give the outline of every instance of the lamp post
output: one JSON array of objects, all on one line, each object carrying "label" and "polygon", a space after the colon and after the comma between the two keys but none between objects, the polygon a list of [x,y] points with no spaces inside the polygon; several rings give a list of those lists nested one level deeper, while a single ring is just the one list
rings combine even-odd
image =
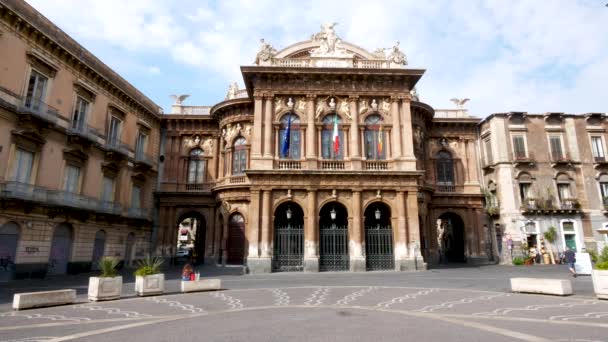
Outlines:
[{"label": "lamp post", "polygon": [[290,226],[290,221],[292,217],[292,212],[289,206],[288,207],[286,211],[286,217],[288,222],[287,223],[287,227],[289,230]]},{"label": "lamp post", "polygon": [[378,207],[373,214],[375,214],[375,218],[378,222],[377,223],[377,228],[379,231],[380,227],[380,223],[379,221],[381,217],[381,212]]},{"label": "lamp post", "polygon": [[330,211],[330,215],[332,222],[332,229],[335,229],[336,227],[336,225],[334,221],[335,221],[336,217],[336,213],[335,208],[332,207],[332,210]]}]

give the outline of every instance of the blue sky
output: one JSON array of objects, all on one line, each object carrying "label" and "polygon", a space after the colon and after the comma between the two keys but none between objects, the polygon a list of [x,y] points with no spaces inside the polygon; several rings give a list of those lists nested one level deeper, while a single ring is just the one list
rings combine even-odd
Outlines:
[{"label": "blue sky", "polygon": [[462,0],[404,1],[345,1],[313,0],[308,2],[257,0],[211,1],[129,0],[29,0],[32,5],[168,112],[171,104],[170,94],[191,94],[185,103],[191,105],[212,105],[224,99],[229,82],[236,81],[243,86],[239,65],[252,65],[261,37],[279,50],[296,42],[308,39],[326,22],[339,22],[336,31],[342,39],[372,51],[379,47],[390,48],[397,39],[408,58],[409,67],[428,69],[417,87],[422,100],[435,108],[453,108],[450,98],[471,98],[468,104],[471,114],[484,117],[492,113],[510,111],[583,113],[608,111],[608,8],[605,0],[485,1]]}]

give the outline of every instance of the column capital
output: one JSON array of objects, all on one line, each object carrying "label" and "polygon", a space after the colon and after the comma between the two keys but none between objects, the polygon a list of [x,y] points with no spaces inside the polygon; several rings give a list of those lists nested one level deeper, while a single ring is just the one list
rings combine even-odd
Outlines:
[{"label": "column capital", "polygon": [[274,98],[274,94],[272,93],[267,92],[263,93],[263,95],[264,99],[268,100],[272,100]]}]

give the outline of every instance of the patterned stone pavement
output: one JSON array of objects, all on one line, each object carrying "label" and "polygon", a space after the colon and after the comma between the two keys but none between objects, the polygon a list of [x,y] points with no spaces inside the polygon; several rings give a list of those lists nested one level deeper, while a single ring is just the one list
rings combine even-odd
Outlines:
[{"label": "patterned stone pavement", "polygon": [[119,341],[123,340],[136,341],[351,341],[400,341],[424,338],[428,340],[495,341],[608,341],[608,302],[587,298],[560,297],[518,294],[461,289],[375,286],[314,286],[304,287],[263,288],[171,295],[82,304],[14,312],[0,313],[0,341]]}]

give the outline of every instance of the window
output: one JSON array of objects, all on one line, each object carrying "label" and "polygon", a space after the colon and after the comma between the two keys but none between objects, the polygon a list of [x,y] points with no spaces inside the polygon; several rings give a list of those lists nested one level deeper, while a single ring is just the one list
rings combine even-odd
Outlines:
[{"label": "window", "polygon": [[531,184],[529,183],[523,182],[520,182],[519,185],[520,198],[522,201],[526,200],[529,196],[530,195],[529,190],[530,192]]},{"label": "window", "polygon": [[369,160],[386,160],[386,135],[383,128],[384,123],[382,117],[376,114],[368,116],[365,121],[365,148],[366,158]]},{"label": "window", "polygon": [[599,179],[600,193],[602,202],[604,205],[608,205],[608,175],[603,174]]},{"label": "window", "polygon": [[566,183],[562,183],[558,184],[558,192],[559,200],[562,201],[566,200],[571,198],[570,191],[570,185]]},{"label": "window", "polygon": [[90,103],[78,95],[77,98],[73,114],[71,128],[80,131],[84,130],[85,126],[86,118],[87,111]]},{"label": "window", "polygon": [[111,116],[110,119],[109,129],[108,133],[107,142],[110,145],[115,146],[119,145],[120,141],[120,137],[121,131],[122,120],[114,116]]},{"label": "window", "polygon": [[46,93],[46,87],[48,82],[48,78],[35,70],[32,70],[31,72],[27,90],[25,105],[28,108],[35,110],[40,110],[44,100]]},{"label": "window", "polygon": [[233,149],[233,162],[232,175],[242,175],[247,166],[247,152],[246,141],[244,137],[240,137],[234,142]]},{"label": "window", "polygon": [[139,208],[141,207],[142,199],[142,190],[140,186],[134,185],[133,184],[132,190],[131,203],[131,207],[134,208]]},{"label": "window", "polygon": [[34,153],[18,148],[17,147],[13,169],[13,177],[16,182],[25,183],[30,183],[31,176],[34,156]]},{"label": "window", "polygon": [[190,157],[188,171],[188,177],[187,181],[191,184],[200,184],[204,182],[205,165],[205,161],[206,160],[202,159],[203,153],[203,149],[195,148],[190,153]]},{"label": "window", "polygon": [[564,159],[564,155],[563,153],[561,140],[561,136],[555,135],[553,135],[549,137],[550,142],[551,154],[553,160],[560,160]]},{"label": "window", "polygon": [[139,130],[138,135],[136,141],[136,159],[143,159],[145,155],[147,139],[148,135],[145,133]]},{"label": "window", "polygon": [[492,149],[491,144],[491,140],[492,139],[488,138],[484,140],[484,145],[486,160],[486,165],[492,164],[493,160]]},{"label": "window", "polygon": [[605,156],[604,155],[604,151],[602,139],[600,136],[593,136],[591,137],[592,147],[592,151],[594,159],[603,161]]},{"label": "window", "polygon": [[568,247],[574,251],[577,251],[576,234],[574,223],[566,221],[567,222],[562,222],[562,230],[564,245],[564,247]]},{"label": "window", "polygon": [[527,156],[525,144],[524,136],[520,135],[515,135],[513,136],[512,137],[513,147],[513,151],[515,159],[518,160],[525,159]]},{"label": "window", "polygon": [[113,178],[105,176],[103,177],[102,190],[102,201],[107,202],[113,202],[114,200],[114,178]]},{"label": "window", "polygon": [[342,160],[344,157],[344,144],[345,144],[343,132],[340,128],[341,122],[341,118],[336,114],[329,114],[323,118],[322,141],[322,155],[323,159],[327,159]]},{"label": "window", "polygon": [[69,193],[79,193],[80,168],[72,165],[67,165],[65,171],[64,186],[64,190]]},{"label": "window", "polygon": [[279,133],[279,138],[280,158],[299,160],[301,156],[301,143],[300,124],[300,120],[298,116],[294,114],[286,114],[281,119],[281,125]]},{"label": "window", "polygon": [[454,175],[453,162],[452,157],[450,153],[446,151],[442,151],[438,153],[437,164],[437,180],[438,184],[451,185],[454,183]]}]

